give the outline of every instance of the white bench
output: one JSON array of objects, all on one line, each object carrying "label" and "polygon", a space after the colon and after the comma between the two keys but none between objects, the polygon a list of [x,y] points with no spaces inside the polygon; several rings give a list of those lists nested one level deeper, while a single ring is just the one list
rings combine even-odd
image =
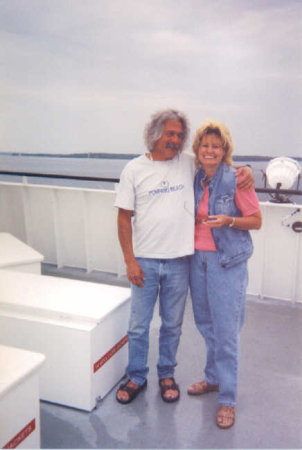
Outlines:
[{"label": "white bench", "polygon": [[41,372],[41,399],[89,411],[95,407],[97,399],[105,396],[118,382],[124,376],[128,357],[127,333],[130,303],[130,289],[87,282],[40,275],[13,272],[1,270],[0,275],[0,342],[46,354],[46,362]]},{"label": "white bench", "polygon": [[0,345],[0,448],[13,448],[17,447],[28,448],[40,448],[40,414],[39,391],[39,370],[45,359],[44,355],[31,352],[11,347]]},{"label": "white bench", "polygon": [[41,254],[12,235],[8,233],[0,233],[0,269],[7,269],[15,271],[20,271],[41,274],[41,263],[44,258]]}]

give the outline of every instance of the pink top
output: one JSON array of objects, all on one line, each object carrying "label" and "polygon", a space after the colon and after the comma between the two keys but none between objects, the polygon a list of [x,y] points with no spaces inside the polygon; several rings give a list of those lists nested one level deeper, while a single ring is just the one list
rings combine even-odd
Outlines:
[{"label": "pink top", "polygon": [[[208,186],[203,182],[204,189],[204,193],[202,198],[200,204],[198,212],[196,219],[195,232],[195,249],[205,251],[216,251],[215,244],[212,235],[211,229],[207,226],[202,223],[202,219],[203,220],[207,219],[208,215],[208,209],[209,193]],[[254,189],[248,190],[241,190],[237,188],[235,195],[235,201],[236,205],[241,212],[243,216],[248,216],[257,212],[261,210],[260,209],[258,199]]]}]

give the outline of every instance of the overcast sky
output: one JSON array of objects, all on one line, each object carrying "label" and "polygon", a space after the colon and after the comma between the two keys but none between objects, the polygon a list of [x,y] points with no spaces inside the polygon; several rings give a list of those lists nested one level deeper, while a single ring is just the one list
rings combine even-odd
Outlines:
[{"label": "overcast sky", "polygon": [[163,108],[173,107],[185,111],[191,125],[191,142],[196,129],[206,117],[224,121],[232,133],[236,155],[302,156],[302,0],[0,0],[1,96],[0,151],[50,153],[106,152],[115,153],[141,153],[145,151],[142,135],[144,126],[152,113]]}]

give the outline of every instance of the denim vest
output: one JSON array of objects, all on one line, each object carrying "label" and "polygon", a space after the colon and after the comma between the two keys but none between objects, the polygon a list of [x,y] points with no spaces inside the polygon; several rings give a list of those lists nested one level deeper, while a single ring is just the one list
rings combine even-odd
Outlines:
[{"label": "denim vest", "polygon": [[[209,204],[208,202],[209,215],[224,215],[234,217],[241,217],[242,213],[237,207],[235,203],[235,195],[237,179],[235,173],[237,172],[232,167],[226,164],[221,164],[208,184],[209,194]],[[222,226],[224,227],[211,229],[212,234],[218,255],[218,259],[222,267],[228,268],[247,260],[252,255],[253,249],[252,239],[249,232],[244,230],[240,230],[227,226]],[[201,199],[204,193],[203,181],[206,179],[206,175],[202,168],[196,174],[194,183],[195,205],[195,216],[197,215]]]}]

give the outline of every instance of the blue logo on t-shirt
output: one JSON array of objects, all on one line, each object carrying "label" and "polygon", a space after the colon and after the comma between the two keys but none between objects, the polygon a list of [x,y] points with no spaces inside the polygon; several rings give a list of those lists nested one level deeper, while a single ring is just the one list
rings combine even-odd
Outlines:
[{"label": "blue logo on t-shirt", "polygon": [[182,190],[184,189],[184,185],[182,184],[171,186],[169,186],[169,183],[164,181],[162,182],[161,183],[161,187],[157,188],[158,189],[151,190],[149,191],[149,195],[153,196],[162,194],[166,194]]}]

